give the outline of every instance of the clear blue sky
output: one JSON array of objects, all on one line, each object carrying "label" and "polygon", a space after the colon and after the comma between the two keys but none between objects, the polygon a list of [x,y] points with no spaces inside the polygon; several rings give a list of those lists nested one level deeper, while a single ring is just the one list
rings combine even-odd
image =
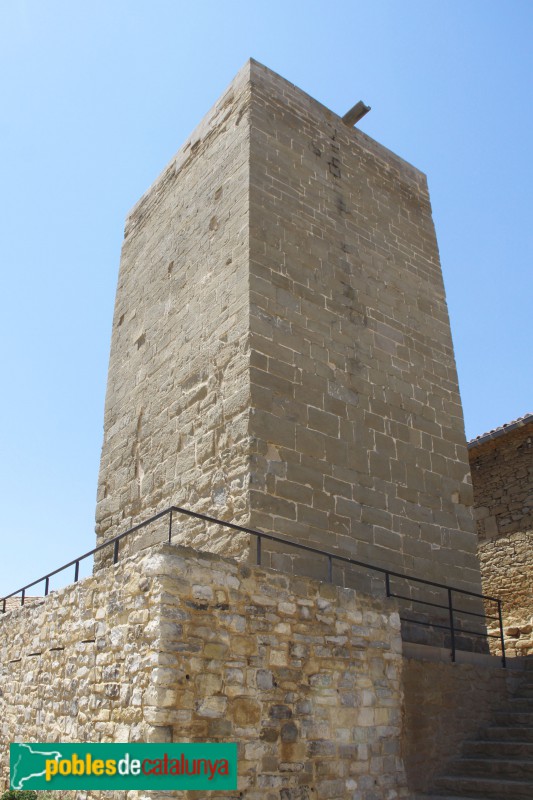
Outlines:
[{"label": "clear blue sky", "polygon": [[432,0],[251,1],[91,0],[0,0],[0,127],[2,315],[0,320],[2,357],[0,497],[1,506],[0,595],[94,546],[93,524],[112,313],[125,216],[251,55],[341,114],[361,98],[373,108],[359,127],[428,174],[452,325],[468,438],[533,410],[531,356],[531,191],[533,3],[528,0]]}]

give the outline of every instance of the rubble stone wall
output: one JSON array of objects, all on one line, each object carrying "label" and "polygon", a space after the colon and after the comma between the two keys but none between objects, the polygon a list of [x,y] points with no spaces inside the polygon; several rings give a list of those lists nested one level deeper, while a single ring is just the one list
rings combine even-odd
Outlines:
[{"label": "rubble stone wall", "polygon": [[158,741],[156,729],[147,719],[149,692],[158,658],[157,599],[157,582],[143,577],[142,558],[136,557],[121,562],[117,565],[21,608],[0,615],[0,787],[8,788],[10,742],[23,741],[51,742],[56,741]]},{"label": "rubble stone wall", "polygon": [[533,655],[533,421],[479,444],[474,439],[469,449],[479,543],[478,547],[483,581],[484,593],[501,599],[507,650],[511,656]]},{"label": "rubble stone wall", "polygon": [[400,751],[401,715],[401,643],[399,618],[393,601],[368,596],[306,578],[295,578],[182,547],[165,545],[147,549],[29,607],[10,612],[0,619],[1,690],[0,705],[0,771],[7,787],[9,741],[237,741],[239,745],[239,790],[235,793],[213,794],[213,800],[341,800],[355,796],[364,800],[391,800],[408,797]]},{"label": "rubble stone wall", "polygon": [[506,648],[510,655],[523,656],[533,654],[533,530],[522,532],[516,532],[479,543],[479,552],[485,594],[501,599]]},{"label": "rubble stone wall", "polygon": [[523,427],[519,427],[479,444],[474,439],[469,446],[469,455],[474,493],[475,515],[479,540],[485,541],[517,532],[533,530],[533,421]]}]

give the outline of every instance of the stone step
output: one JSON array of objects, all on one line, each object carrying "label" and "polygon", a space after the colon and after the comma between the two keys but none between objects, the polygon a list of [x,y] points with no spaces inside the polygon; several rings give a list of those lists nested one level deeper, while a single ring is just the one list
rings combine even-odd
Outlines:
[{"label": "stone step", "polygon": [[412,800],[472,800],[471,797],[460,796],[455,794],[453,795],[448,794],[444,795],[438,794],[418,794],[413,796]]},{"label": "stone step", "polygon": [[522,711],[506,711],[498,711],[494,713],[493,718],[494,722],[499,726],[522,727],[533,727],[533,712],[529,711],[522,712]]},{"label": "stone step", "polygon": [[451,795],[455,800],[459,797],[478,798],[478,800],[533,800],[533,782],[516,780],[501,780],[490,778],[452,776],[448,775],[437,779],[435,783],[435,790],[438,795]]},{"label": "stone step", "polygon": [[533,699],[533,686],[524,686],[517,690],[514,696],[517,697],[523,697],[529,699]]},{"label": "stone step", "polygon": [[[472,800],[472,795],[468,796],[448,793],[444,795],[442,794],[418,794],[413,796],[411,800]],[[498,799],[500,800],[507,800],[507,796]],[[477,800],[482,800],[482,798],[477,795]]]},{"label": "stone step", "polygon": [[462,754],[465,757],[482,757],[492,759],[526,760],[529,759],[533,760],[533,738],[531,742],[516,741],[488,740],[478,740],[465,742]]},{"label": "stone step", "polygon": [[[494,759],[484,758],[463,758],[453,761],[448,767],[448,775],[455,775],[463,777],[478,777],[508,780],[530,781],[533,789],[533,761],[523,760],[509,760],[501,758]],[[533,798],[533,790],[530,797]]]},{"label": "stone step", "polygon": [[533,696],[530,698],[516,695],[509,699],[508,707],[510,711],[520,710],[529,711],[533,711]]},{"label": "stone step", "polygon": [[480,738],[486,739],[490,741],[533,742],[533,728],[521,726],[491,726],[480,732]]}]

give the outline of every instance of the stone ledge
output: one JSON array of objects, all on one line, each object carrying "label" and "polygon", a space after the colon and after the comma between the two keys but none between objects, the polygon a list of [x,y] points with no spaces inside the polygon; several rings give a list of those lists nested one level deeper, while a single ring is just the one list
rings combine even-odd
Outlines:
[{"label": "stone ledge", "polygon": [[[412,658],[418,660],[446,663],[452,665],[450,649],[408,642],[403,642],[403,657],[407,659]],[[488,654],[475,653],[461,650],[457,650],[455,664],[470,664],[478,666],[484,666],[488,668],[502,668],[501,657]],[[523,667],[514,663],[522,660],[511,658],[507,660],[507,665],[509,669],[523,669]]]}]

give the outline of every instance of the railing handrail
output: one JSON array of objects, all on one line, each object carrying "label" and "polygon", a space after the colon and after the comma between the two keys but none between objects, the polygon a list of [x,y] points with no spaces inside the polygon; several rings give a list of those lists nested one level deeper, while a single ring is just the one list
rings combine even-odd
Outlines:
[{"label": "railing handrail", "polygon": [[[499,619],[502,650],[502,660],[505,667],[505,650],[501,609],[501,600],[498,598],[399,572],[354,559],[336,552],[320,549],[293,539],[275,534],[271,534],[177,506],[171,506],[166,509],[116,535],[71,561],[1,598],[2,612],[6,612],[6,600],[21,594],[23,606],[26,590],[44,581],[47,596],[50,578],[70,567],[75,566],[75,583],[78,579],[80,562],[100,551],[114,545],[114,563],[118,562],[118,543],[124,538],[170,514],[168,541],[172,540],[172,517],[174,513],[183,515],[254,536],[257,540],[257,563],[261,564],[261,544],[263,539],[275,542],[328,558],[328,575],[332,583],[332,561],[345,563],[385,575],[387,596],[401,597],[390,592],[390,576],[448,591],[449,604],[441,607],[450,610],[450,629],[452,636],[452,652],[453,658],[455,653],[454,632],[463,632],[453,626],[453,611],[474,616],[483,616],[487,619]],[[495,602],[498,608],[498,618],[461,609],[453,608],[451,597],[452,593],[465,595]],[[410,598],[412,602],[430,605],[434,604]]]}]

